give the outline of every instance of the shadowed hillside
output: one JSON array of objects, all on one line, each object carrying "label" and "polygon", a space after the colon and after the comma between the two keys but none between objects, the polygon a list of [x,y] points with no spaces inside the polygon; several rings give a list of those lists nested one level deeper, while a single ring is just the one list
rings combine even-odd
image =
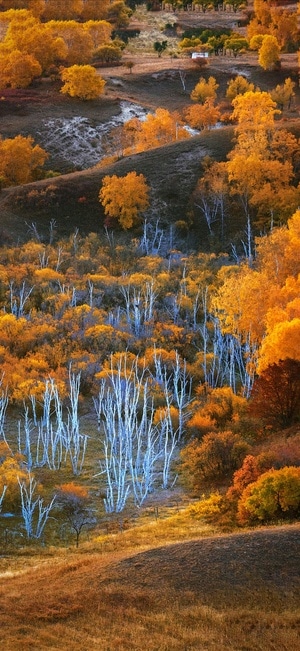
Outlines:
[{"label": "shadowed hillside", "polygon": [[299,651],[299,588],[300,582],[299,525],[272,528],[235,535],[214,537],[161,547],[127,557],[120,551],[110,555],[98,553],[85,554],[84,549],[77,555],[46,559],[38,566],[16,572],[3,573],[0,579],[1,619],[1,648],[6,651],[49,649],[75,651],[87,649],[104,651],[159,650],[207,649],[211,651],[270,651],[276,649]]},{"label": "shadowed hillside", "polygon": [[59,237],[68,236],[77,227],[83,235],[99,230],[103,224],[104,216],[103,210],[98,200],[98,195],[103,176],[116,174],[121,177],[134,170],[144,175],[151,190],[151,208],[154,217],[168,223],[173,223],[177,220],[185,219],[191,194],[201,173],[201,160],[206,154],[220,159],[230,148],[232,129],[227,128],[217,131],[207,132],[196,137],[122,159],[113,165],[97,169],[89,169],[21,186],[4,189],[0,195],[1,226],[2,237],[8,234],[21,239],[28,237],[28,228],[25,222],[36,222],[38,230],[42,235],[47,233],[51,219],[55,219]]}]

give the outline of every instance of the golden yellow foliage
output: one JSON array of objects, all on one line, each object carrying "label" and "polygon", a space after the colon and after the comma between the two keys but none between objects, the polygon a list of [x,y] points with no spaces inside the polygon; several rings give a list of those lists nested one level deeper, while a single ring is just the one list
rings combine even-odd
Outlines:
[{"label": "golden yellow foliage", "polygon": [[19,135],[14,138],[0,141],[0,175],[3,179],[4,185],[18,185],[27,183],[39,177],[41,168],[49,155],[38,145],[34,145],[33,138]]},{"label": "golden yellow foliage", "polygon": [[133,131],[135,151],[140,152],[153,148],[162,146],[175,141],[189,138],[191,136],[184,127],[180,116],[176,113],[170,113],[167,109],[158,108],[154,114],[148,114],[143,122],[135,119],[131,120],[125,127],[127,130],[131,127]]},{"label": "golden yellow foliage", "polygon": [[27,54],[18,50],[14,50],[7,54],[0,54],[0,87],[4,87],[9,86],[13,88],[24,88],[30,85],[34,78],[40,76],[42,72],[41,64],[30,54]]},{"label": "golden yellow foliage", "polygon": [[5,508],[14,511],[18,508],[19,504],[20,495],[18,479],[27,483],[28,479],[28,474],[23,465],[21,455],[15,455],[9,454],[0,465],[0,495],[2,493],[4,486],[7,486],[4,502]]},{"label": "golden yellow foliage", "polygon": [[128,229],[138,222],[140,216],[147,208],[149,204],[149,189],[143,174],[137,175],[137,172],[130,172],[125,177],[109,176],[104,176],[99,194],[99,199],[103,206],[106,215],[111,218],[116,219],[124,229]]},{"label": "golden yellow foliage", "polygon": [[98,74],[95,68],[89,65],[74,65],[69,68],[64,69],[61,74],[61,78],[64,84],[61,90],[62,93],[85,100],[90,100],[98,98],[103,93],[105,84],[106,83]]},{"label": "golden yellow foliage", "polygon": [[43,17],[46,21],[55,20],[71,20],[80,16],[83,10],[83,0],[64,0],[63,2],[59,2],[56,0],[47,0],[45,3],[45,7],[43,13]]},{"label": "golden yellow foliage", "polygon": [[251,131],[251,133],[260,129],[264,130],[273,128],[275,115],[281,112],[276,108],[276,104],[272,99],[270,93],[263,91],[248,91],[241,95],[237,95],[232,102],[234,108],[232,118],[238,122],[237,131],[240,132]]},{"label": "golden yellow foliage", "polygon": [[213,77],[211,75],[207,81],[202,76],[199,81],[193,90],[190,95],[191,99],[200,103],[204,103],[208,99],[215,100],[216,98],[217,90],[219,86],[216,81],[217,80]]},{"label": "golden yellow foliage", "polygon": [[271,35],[265,35],[262,41],[262,44],[259,50],[259,64],[266,70],[270,70],[274,68],[278,64],[280,60],[280,47],[276,37]]},{"label": "golden yellow foliage", "polygon": [[220,118],[220,112],[218,108],[214,105],[214,101],[211,99],[206,99],[204,103],[191,106],[186,109],[185,114],[186,119],[190,127],[201,130],[210,128],[216,124]]}]

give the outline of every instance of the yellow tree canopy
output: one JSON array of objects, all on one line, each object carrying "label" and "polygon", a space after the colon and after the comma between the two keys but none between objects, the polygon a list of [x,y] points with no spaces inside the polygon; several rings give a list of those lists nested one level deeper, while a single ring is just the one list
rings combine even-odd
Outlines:
[{"label": "yellow tree canopy", "polygon": [[220,112],[218,108],[214,104],[213,100],[208,99],[202,104],[198,104],[190,106],[185,112],[185,116],[188,123],[190,127],[201,130],[210,128],[216,124],[220,118]]},{"label": "yellow tree canopy", "polygon": [[7,51],[17,50],[33,56],[39,63],[44,71],[58,59],[64,59],[67,55],[68,50],[63,40],[54,34],[49,24],[44,24],[32,16],[30,12],[16,11],[17,17],[13,13],[3,44]]},{"label": "yellow tree canopy", "polygon": [[261,67],[265,70],[270,70],[274,68],[279,62],[280,58],[280,47],[276,37],[271,35],[265,35],[263,39],[261,47],[259,50],[259,58],[258,60]]},{"label": "yellow tree canopy", "polygon": [[236,119],[238,124],[236,129],[238,133],[241,131],[250,131],[252,132],[261,129],[269,130],[274,128],[275,115],[281,113],[276,107],[276,102],[273,101],[270,94],[264,91],[247,91],[246,93],[237,95],[232,102],[234,108],[232,116],[235,121]]},{"label": "yellow tree canopy", "polygon": [[41,169],[49,155],[38,145],[34,145],[33,138],[19,135],[14,138],[0,141],[0,175],[3,179],[4,185],[20,185],[34,180],[39,177]]},{"label": "yellow tree canopy", "polygon": [[67,54],[65,58],[69,66],[84,64],[88,64],[91,59],[94,49],[94,45],[92,36],[82,23],[80,24],[73,20],[51,21],[47,24],[53,35],[57,38],[63,39],[64,43],[67,48]]},{"label": "yellow tree canopy", "polygon": [[216,81],[217,80],[213,77],[211,75],[207,81],[202,76],[191,93],[191,99],[198,102],[203,103],[209,98],[215,101],[217,93],[217,90],[219,86]]},{"label": "yellow tree canopy", "polygon": [[230,268],[223,268],[219,273],[220,286],[212,302],[212,309],[218,317],[223,331],[240,337],[245,340],[249,337],[258,344],[258,369],[260,373],[269,365],[287,358],[300,360],[300,210],[298,210],[289,221],[287,226],[273,231],[270,235],[257,239],[257,250],[256,269],[246,265]]},{"label": "yellow tree canopy", "polygon": [[31,55],[23,53],[18,50],[14,50],[6,55],[0,55],[0,87],[25,88],[30,85],[34,78],[40,76],[42,72],[42,69],[38,61]]},{"label": "yellow tree canopy", "polygon": [[43,14],[43,18],[47,21],[54,19],[55,20],[70,20],[78,18],[81,14],[83,10],[83,0],[64,0],[62,2],[55,0],[46,0],[44,9]]},{"label": "yellow tree canopy", "polygon": [[[171,114],[167,109],[158,108],[154,114],[148,114],[145,120],[142,122],[138,120],[133,123],[134,131],[135,151],[139,152],[165,145],[174,141],[188,138],[191,136],[183,126],[181,118],[178,114]],[[125,126],[125,128],[129,129],[129,125]]]},{"label": "yellow tree canopy", "polygon": [[61,89],[62,93],[85,100],[92,100],[97,98],[104,92],[105,80],[101,78],[94,67],[89,65],[75,65],[63,70],[61,74],[61,78],[64,83]]},{"label": "yellow tree canopy", "polygon": [[255,90],[254,84],[250,82],[242,75],[238,75],[232,79],[227,82],[227,86],[226,97],[231,101],[238,95],[246,94],[244,93]]},{"label": "yellow tree canopy", "polygon": [[114,175],[111,177],[105,176],[102,183],[102,187],[99,193],[99,199],[103,206],[106,215],[111,218],[118,220],[121,226],[125,229],[131,228],[138,220],[140,215],[149,205],[149,189],[143,174],[138,175],[135,171],[129,173],[124,177],[118,177]]}]

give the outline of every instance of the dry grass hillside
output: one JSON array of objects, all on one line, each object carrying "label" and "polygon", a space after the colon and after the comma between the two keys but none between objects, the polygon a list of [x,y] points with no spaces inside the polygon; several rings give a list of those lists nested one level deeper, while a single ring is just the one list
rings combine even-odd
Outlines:
[{"label": "dry grass hillside", "polygon": [[1,627],[1,650],[6,651],[42,651],[46,649],[72,651],[99,650],[104,651],[181,651],[185,650],[232,651],[299,651],[300,645],[300,590],[299,524],[280,528],[272,528],[232,535],[216,536],[148,549],[139,553],[122,549],[126,543],[126,533],[115,536],[115,552],[105,553],[101,547],[85,547],[76,555],[69,550],[58,552],[56,558],[49,552],[39,559],[32,557],[26,568],[26,557],[9,571],[3,571],[0,577]]}]

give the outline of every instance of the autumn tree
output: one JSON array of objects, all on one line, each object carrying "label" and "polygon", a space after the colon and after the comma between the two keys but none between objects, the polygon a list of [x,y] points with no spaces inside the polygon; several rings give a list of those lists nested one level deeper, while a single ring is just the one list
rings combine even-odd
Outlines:
[{"label": "autumn tree", "polygon": [[186,52],[190,53],[194,51],[198,51],[198,48],[202,46],[202,42],[200,38],[194,35],[190,37],[187,36],[182,39],[178,44],[179,48],[184,52]]},{"label": "autumn tree", "polygon": [[278,42],[275,36],[270,35],[266,35],[263,39],[262,44],[259,50],[259,56],[258,61],[261,67],[265,70],[270,70],[275,68],[280,65],[280,47]]},{"label": "autumn tree", "polygon": [[269,33],[272,22],[270,7],[269,3],[264,0],[254,0],[254,16],[247,27],[247,38],[251,41],[252,37],[256,35],[260,34],[264,35]]},{"label": "autumn tree", "polygon": [[276,470],[272,469],[261,475],[255,482],[248,485],[243,492],[238,504],[238,519],[242,524],[246,524],[260,522],[264,522],[285,517],[298,517],[300,512],[300,468],[291,466]]},{"label": "autumn tree", "polygon": [[73,20],[63,21],[51,21],[47,24],[53,35],[56,38],[63,41],[67,49],[64,59],[69,66],[89,64],[93,55],[94,47],[94,43],[93,36],[85,26]]},{"label": "autumn tree", "polygon": [[191,99],[198,102],[202,104],[208,99],[215,101],[217,93],[218,85],[214,77],[210,76],[207,82],[202,76],[191,93]]},{"label": "autumn tree", "polygon": [[282,110],[286,107],[286,108],[290,109],[291,104],[292,100],[295,95],[295,82],[292,81],[291,78],[287,78],[282,85],[278,84],[273,91],[270,92],[271,97],[277,104],[279,109]]},{"label": "autumn tree", "polygon": [[153,148],[165,145],[172,142],[189,138],[191,136],[184,127],[183,121],[178,113],[170,113],[167,109],[158,108],[154,114],[149,113],[143,121],[134,118],[125,123],[124,130],[127,134],[128,140],[131,133],[132,146],[132,150],[136,152],[141,152]]},{"label": "autumn tree", "polygon": [[6,55],[0,55],[0,61],[1,65],[0,72],[0,87],[4,88],[4,87],[9,86],[13,88],[25,88],[30,85],[34,78],[38,77],[42,74],[42,69],[38,61],[31,55],[18,50],[14,50]]},{"label": "autumn tree", "polygon": [[34,180],[40,177],[41,173],[41,169],[49,155],[38,145],[34,145],[34,140],[30,137],[24,137],[19,135],[12,139],[0,140],[0,175],[3,179],[4,185],[20,185]]},{"label": "autumn tree", "polygon": [[107,20],[113,24],[116,28],[127,27],[129,23],[130,18],[132,14],[132,11],[126,4],[123,0],[115,0],[109,4],[107,12]]},{"label": "autumn tree", "polygon": [[142,173],[139,175],[134,171],[129,173],[124,177],[118,177],[114,175],[111,177],[107,176],[103,177],[102,186],[99,193],[99,199],[104,208],[104,211],[108,218],[115,219],[119,222],[123,229],[129,229],[139,221],[139,216],[149,207],[149,188],[147,185],[146,180]]},{"label": "autumn tree", "polygon": [[287,358],[267,367],[255,381],[252,391],[251,400],[251,412],[278,427],[288,427],[299,420],[300,416],[300,361]]},{"label": "autumn tree", "polygon": [[220,118],[220,113],[219,109],[215,106],[212,99],[208,99],[202,104],[192,105],[185,110],[185,117],[190,127],[201,130],[206,129],[213,127],[217,123]]},{"label": "autumn tree", "polygon": [[108,15],[108,11],[110,4],[110,0],[101,0],[101,2],[98,0],[82,0],[83,4],[83,8],[81,14],[81,19],[85,21],[94,20],[101,20],[106,19]]},{"label": "autumn tree", "polygon": [[254,206],[262,220],[268,220],[275,215],[280,215],[285,200],[287,206],[292,201],[297,200],[297,189],[292,186],[294,170],[291,160],[278,158],[272,146],[276,139],[275,117],[279,112],[269,93],[256,91],[251,91],[241,95],[237,95],[232,102],[234,108],[232,117],[238,121],[235,131],[237,138],[236,145],[229,155],[228,170],[228,176],[232,191],[239,197],[247,220],[248,237],[248,250],[250,255],[249,236],[251,228],[250,218],[251,214],[250,207]]},{"label": "autumn tree", "polygon": [[296,50],[299,44],[299,29],[297,16],[297,12],[292,9],[287,9],[279,7],[270,7],[270,13],[272,21],[270,28],[270,33],[276,38],[281,49],[283,49],[288,52],[292,52]]},{"label": "autumn tree", "polygon": [[[101,46],[113,44],[111,43],[112,25],[108,21],[100,20],[89,20],[85,22],[84,21],[83,26],[84,30],[88,32],[93,42],[93,47],[96,49]],[[115,47],[117,45],[114,43]]]},{"label": "autumn tree", "polygon": [[63,69],[61,74],[61,78],[64,83],[61,89],[62,93],[85,100],[91,100],[96,99],[103,93],[105,84],[106,83],[99,75],[94,67],[89,65],[76,65]]},{"label": "autumn tree", "polygon": [[253,456],[252,454],[248,454],[244,459],[242,464],[240,468],[234,472],[232,484],[227,491],[226,496],[229,500],[237,501],[241,496],[245,488],[250,484],[256,481],[258,478],[264,471],[260,466],[257,457]]},{"label": "autumn tree", "polygon": [[64,2],[57,2],[57,0],[46,0],[45,4],[45,8],[43,12],[43,16],[44,20],[48,21],[53,20],[73,20],[80,17],[83,10],[83,0],[64,0]]},{"label": "autumn tree", "polygon": [[245,348],[247,365],[252,372],[257,369],[259,376],[273,364],[282,364],[284,360],[289,358],[300,363],[300,310],[299,306],[300,276],[299,248],[300,244],[300,211],[296,211],[286,226],[275,228],[266,236],[256,239],[256,260],[252,267],[246,264],[221,269],[218,274],[220,286],[211,302],[211,308],[224,334],[232,334],[236,340],[240,339]]},{"label": "autumn tree", "polygon": [[265,35],[263,34],[255,34],[250,40],[249,46],[251,50],[257,51],[259,50],[261,46]]},{"label": "autumn tree", "polygon": [[97,60],[99,62],[108,64],[109,63],[116,63],[120,61],[122,57],[122,53],[121,49],[112,43],[111,44],[102,45],[95,49],[94,54],[94,60]]},{"label": "autumn tree", "polygon": [[13,12],[2,46],[7,53],[16,50],[33,57],[40,65],[43,70],[47,70],[51,64],[64,59],[67,54],[67,49],[65,43],[58,35],[54,34],[50,25],[41,23],[39,20],[34,18],[30,12],[25,11]]},{"label": "autumn tree", "polygon": [[[299,360],[300,330],[300,313],[297,298],[288,301],[284,309],[280,310],[279,305],[268,311],[266,319],[266,335],[261,346],[259,364],[259,372],[265,371],[270,364],[277,363],[288,358]],[[286,286],[291,285],[287,279]],[[281,296],[285,291],[281,291]]]},{"label": "autumn tree", "polygon": [[18,479],[27,482],[28,476],[22,455],[18,454],[14,455],[5,443],[1,442],[0,447],[0,495],[2,495],[5,485],[6,487],[4,501],[5,508],[15,512],[20,508],[20,497]]},{"label": "autumn tree", "polygon": [[238,469],[249,450],[248,444],[238,435],[228,430],[220,433],[214,432],[205,434],[200,442],[194,440],[185,447],[181,453],[182,471],[187,477],[190,484],[197,490],[201,489],[205,483],[215,481],[222,481],[231,476],[233,472]]},{"label": "autumn tree", "polygon": [[246,94],[244,93],[255,90],[254,84],[248,81],[245,77],[241,75],[237,75],[236,77],[232,79],[227,82],[227,87],[226,96],[231,102],[238,95]]},{"label": "autumn tree", "polygon": [[217,228],[222,240],[223,239],[225,230],[225,220],[227,204],[227,199],[229,192],[227,162],[216,162],[209,160],[205,166],[204,172],[202,176],[198,181],[192,196],[194,208],[200,210],[205,220],[210,234],[215,233]]},{"label": "autumn tree", "polygon": [[90,497],[87,489],[83,486],[70,482],[61,485],[57,487],[56,498],[56,503],[60,510],[62,516],[73,530],[75,531],[76,539],[76,547],[78,548],[81,533],[84,527],[89,527],[96,522],[93,512],[90,505]]},{"label": "autumn tree", "polygon": [[245,51],[249,48],[249,44],[247,39],[237,35],[232,34],[225,42],[224,45],[225,50],[229,50],[229,52],[232,52],[233,56],[236,58],[238,54]]},{"label": "autumn tree", "polygon": [[251,133],[251,139],[253,139],[253,134],[258,131],[264,131],[274,129],[274,124],[275,116],[281,112],[276,109],[276,105],[269,93],[264,91],[248,91],[241,95],[237,95],[233,101],[234,112],[232,116],[234,120],[237,120],[237,125],[236,129],[238,135]]}]

